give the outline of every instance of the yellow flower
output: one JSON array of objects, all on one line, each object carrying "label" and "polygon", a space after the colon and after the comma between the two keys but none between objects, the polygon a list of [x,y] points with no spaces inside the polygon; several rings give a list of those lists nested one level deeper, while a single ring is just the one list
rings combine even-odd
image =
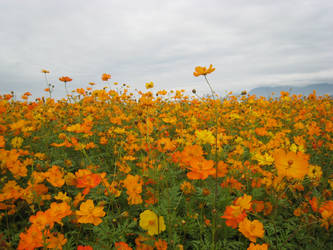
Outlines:
[{"label": "yellow flower", "polygon": [[78,222],[81,223],[91,223],[95,225],[95,226],[99,225],[102,221],[103,220],[99,217],[103,217],[105,216],[105,212],[103,211],[103,207],[99,206],[95,207],[93,201],[91,200],[86,200],[88,201],[82,203],[80,206],[80,210],[75,212],[78,217]]},{"label": "yellow flower", "polygon": [[154,83],[152,82],[148,83],[145,84],[147,90],[148,89],[153,88],[154,87]]},{"label": "yellow flower", "polygon": [[195,67],[195,72],[192,74],[197,77],[201,75],[206,75],[211,73],[216,69],[212,67],[212,65],[211,63],[208,69],[205,68],[207,67],[203,67],[199,66]]},{"label": "yellow flower", "polygon": [[144,230],[148,230],[148,234],[152,236],[166,230],[166,226],[165,225],[163,216],[159,216],[159,218],[153,211],[149,210],[146,210],[140,214],[140,224],[139,222],[140,227],[144,229]]},{"label": "yellow flower", "polygon": [[215,142],[215,138],[211,131],[207,130],[197,130],[195,133],[196,137],[200,144],[214,144]]},{"label": "yellow flower", "polygon": [[322,170],[320,166],[312,165],[309,166],[308,174],[307,174],[309,178],[314,179],[320,180],[320,179],[322,176]]},{"label": "yellow flower", "polygon": [[20,148],[22,146],[23,140],[21,137],[14,137],[11,141],[12,146],[15,148]]},{"label": "yellow flower", "polygon": [[45,74],[50,73],[50,71],[44,69],[43,68],[41,72]]},{"label": "yellow flower", "polygon": [[269,154],[267,152],[263,155],[260,153],[258,152],[254,154],[253,159],[257,161],[260,166],[269,165],[270,165],[274,162],[274,158]]}]

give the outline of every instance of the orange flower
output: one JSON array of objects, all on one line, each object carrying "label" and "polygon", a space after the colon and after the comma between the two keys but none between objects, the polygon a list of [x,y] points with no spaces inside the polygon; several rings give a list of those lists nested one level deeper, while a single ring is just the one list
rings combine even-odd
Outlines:
[{"label": "orange flower", "polygon": [[132,249],[127,243],[123,242],[116,242],[115,245],[116,249],[119,250],[132,250]]},{"label": "orange flower", "polygon": [[82,193],[85,195],[89,193],[91,188],[93,188],[100,184],[100,183],[102,180],[101,176],[99,174],[95,174],[91,173],[92,174],[88,174],[78,177],[76,180],[76,187],[81,188],[85,188]]},{"label": "orange flower", "polygon": [[212,65],[211,63],[208,69],[205,68],[207,67],[203,67],[199,66],[195,67],[195,72],[192,74],[196,77],[197,77],[201,75],[206,75],[211,73],[216,69],[212,67]]},{"label": "orange flower", "polygon": [[303,178],[308,172],[308,163],[307,156],[300,152],[297,153],[293,152],[285,152],[284,150],[280,149],[276,151],[275,151],[273,155],[275,161],[275,165],[277,169],[279,177],[287,177],[297,179],[303,179]]},{"label": "orange flower", "polygon": [[226,219],[226,225],[231,227],[235,229],[241,221],[243,221],[246,216],[247,216],[245,210],[243,210],[240,206],[236,206],[230,205],[232,206],[227,206],[225,211],[224,214],[220,217]]},{"label": "orange flower", "polygon": [[35,249],[43,246],[43,234],[41,230],[35,226],[32,225],[29,229],[25,232],[20,233],[20,239],[19,244],[17,249],[20,250],[33,250]]},{"label": "orange flower", "polygon": [[241,197],[239,197],[235,200],[234,205],[242,207],[240,208],[244,210],[249,210],[251,208],[252,202],[251,204],[252,196],[245,194]]},{"label": "orange flower", "polygon": [[265,243],[261,245],[259,244],[255,244],[251,242],[249,248],[248,246],[247,250],[268,250],[268,245]]},{"label": "orange flower", "polygon": [[64,235],[60,233],[56,233],[54,236],[54,234],[50,234],[48,235],[48,239],[46,239],[47,247],[48,248],[53,249],[57,249],[61,250],[63,245],[67,242],[67,240],[64,236]]},{"label": "orange flower", "polygon": [[73,80],[71,78],[67,76],[62,76],[64,77],[60,77],[59,80],[66,83],[67,82],[69,82]]},{"label": "orange flower", "polygon": [[323,220],[322,226],[324,226],[328,231],[328,226],[333,224],[333,200],[329,200],[325,202],[320,206],[319,211],[323,219],[322,222]]},{"label": "orange flower", "polygon": [[314,197],[310,200],[309,201],[309,202],[311,206],[313,211],[316,212],[318,211],[318,201],[316,197]]},{"label": "orange flower", "polygon": [[53,218],[52,219],[49,215],[49,212],[45,211],[46,212],[40,211],[39,211],[34,215],[30,216],[29,221],[37,228],[41,231],[47,226],[50,228],[53,228],[54,223]]},{"label": "orange flower", "polygon": [[228,172],[228,165],[222,161],[220,161],[218,162],[217,171],[217,177],[222,177],[226,176],[226,175]]},{"label": "orange flower", "polygon": [[62,221],[61,223],[62,218],[63,218],[72,214],[72,212],[69,205],[65,202],[59,203],[53,202],[50,207],[47,211],[50,218],[51,219],[56,222],[57,222],[62,225]]},{"label": "orange flower", "polygon": [[189,195],[195,193],[196,189],[195,191],[195,187],[189,182],[185,181],[180,185],[180,188],[183,192],[184,194]]},{"label": "orange flower", "polygon": [[77,247],[77,250],[92,250],[94,249],[90,246],[86,246],[80,245]]},{"label": "orange flower", "polygon": [[253,206],[252,206],[254,211],[258,213],[263,211],[265,207],[264,202],[265,201],[253,201]]},{"label": "orange flower", "polygon": [[127,175],[126,179],[123,182],[124,186],[126,187],[127,191],[126,193],[130,196],[128,198],[128,203],[131,205],[136,204],[140,204],[142,203],[142,199],[140,194],[142,193],[142,186],[143,182],[140,176],[138,175],[132,176],[134,175]]},{"label": "orange flower", "polygon": [[244,220],[239,223],[239,231],[247,238],[251,241],[256,242],[257,237],[262,238],[264,237],[264,231],[263,224],[259,221],[257,220],[251,221],[246,218]]},{"label": "orange flower", "polygon": [[214,175],[216,172],[215,168],[214,167],[214,161],[210,160],[205,160],[204,158],[198,161],[194,161],[191,163],[191,167],[188,169],[192,172],[188,172],[187,175],[188,178],[193,180],[194,179],[200,179],[204,180],[205,179],[210,175]]},{"label": "orange flower", "polygon": [[167,247],[168,245],[166,241],[159,239],[157,242],[156,240],[154,244],[156,248],[156,250],[167,250]]},{"label": "orange flower", "polygon": [[261,127],[259,128],[258,126],[255,130],[255,133],[260,136],[264,136],[268,134],[267,130],[265,129],[267,128]]},{"label": "orange flower", "polygon": [[44,175],[49,183],[50,183],[55,187],[61,187],[64,185],[65,181],[63,178],[63,173],[61,168],[55,165],[53,165]]},{"label": "orange flower", "polygon": [[111,77],[111,75],[109,74],[104,73],[101,78],[103,81],[108,81]]},{"label": "orange flower", "polygon": [[103,220],[99,217],[103,217],[105,216],[105,212],[103,211],[103,207],[99,206],[95,207],[93,201],[89,199],[85,202],[83,202],[80,206],[80,210],[75,212],[78,217],[78,222],[81,223],[91,223],[95,225],[95,226],[99,225],[102,221]]}]

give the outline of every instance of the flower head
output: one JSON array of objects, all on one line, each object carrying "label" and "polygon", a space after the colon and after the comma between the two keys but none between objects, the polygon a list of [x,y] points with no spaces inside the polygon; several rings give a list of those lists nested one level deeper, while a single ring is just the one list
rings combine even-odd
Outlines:
[{"label": "flower head", "polygon": [[144,229],[144,230],[148,230],[148,234],[152,236],[166,230],[166,227],[164,222],[164,218],[161,216],[158,217],[153,211],[149,210],[146,210],[140,214],[140,227]]},{"label": "flower head", "polygon": [[66,83],[67,82],[69,82],[73,80],[71,78],[67,76],[62,76],[64,77],[60,77],[59,80]]},{"label": "flower head", "polygon": [[280,149],[276,151],[275,151],[273,155],[278,174],[281,177],[287,177],[297,179],[303,179],[303,178],[307,173],[308,175],[308,161],[305,154],[304,154],[300,152],[296,153],[291,151],[289,152],[285,152],[284,150]]},{"label": "flower head", "polygon": [[257,220],[251,221],[246,218],[244,220],[239,223],[239,231],[247,238],[251,241],[254,242],[256,242],[256,238],[263,238],[264,236],[264,231],[263,224],[259,221]]},{"label": "flower head", "polygon": [[108,81],[111,77],[111,75],[109,74],[104,73],[101,78],[103,81]]},{"label": "flower head", "polygon": [[208,69],[205,67],[203,67],[199,66],[195,67],[195,72],[192,74],[197,77],[201,75],[206,75],[211,73],[216,70],[215,69],[215,68],[212,67],[212,65],[211,63]]},{"label": "flower head", "polygon": [[78,217],[78,222],[81,223],[91,223],[95,225],[95,226],[99,225],[102,221],[103,220],[99,217],[103,217],[105,216],[105,212],[103,211],[103,207],[99,206],[95,207],[93,201],[91,200],[86,200],[88,201],[82,203],[80,206],[80,210],[75,212]]},{"label": "flower head", "polygon": [[145,85],[147,90],[148,89],[153,88],[154,87],[154,83],[152,82],[147,83]]}]

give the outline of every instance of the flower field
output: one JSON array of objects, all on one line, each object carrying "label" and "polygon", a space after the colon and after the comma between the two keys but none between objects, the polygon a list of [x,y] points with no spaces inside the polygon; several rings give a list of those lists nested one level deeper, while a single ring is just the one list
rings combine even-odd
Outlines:
[{"label": "flower field", "polygon": [[[57,101],[51,97],[53,87],[49,83],[46,90],[50,97],[29,100],[30,92],[25,93],[22,98],[15,98],[10,94],[0,95],[0,249],[136,249],[140,250],[193,249],[333,249],[333,99],[327,96],[321,97],[314,93],[308,96],[291,96],[284,91],[279,98],[266,98],[247,95],[229,95],[224,99],[216,97],[207,77],[215,68],[196,67],[194,74],[207,82],[212,92],[211,97],[201,97],[193,90],[193,95],[185,96],[183,91],[156,90],[153,83],[147,83],[145,92],[132,93],[129,87],[125,85],[95,89],[92,82],[89,87],[77,89],[69,94],[71,78],[62,76],[58,84],[66,85],[67,97]],[[109,84],[111,76],[105,73],[102,77],[103,83]],[[43,70],[45,76],[50,72]]]}]

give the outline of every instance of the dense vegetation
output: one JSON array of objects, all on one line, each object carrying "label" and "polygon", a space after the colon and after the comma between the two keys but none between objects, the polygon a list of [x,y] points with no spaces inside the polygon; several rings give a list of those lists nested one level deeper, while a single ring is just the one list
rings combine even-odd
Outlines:
[{"label": "dense vegetation", "polygon": [[[19,100],[8,94],[0,96],[0,165],[1,171],[0,194],[0,249],[35,249],[39,248],[66,249],[277,249],[333,249],[333,201],[332,197],[333,179],[333,101],[328,97],[318,97],[313,93],[307,97],[291,96],[285,91],[279,99],[266,99],[248,95],[230,96],[222,100],[213,96],[209,98],[200,98],[195,90],[193,96],[184,96],[183,91],[153,91],[153,83],[147,83],[147,92],[130,93],[129,87],[125,86],[95,90],[93,86],[83,89],[78,89],[64,99],[41,98],[30,102],[28,92]],[[205,76],[215,70],[211,68],[197,67],[195,76]],[[106,83],[110,80],[110,75],[104,74],[102,78]],[[66,85],[70,82],[71,78],[60,78]]]}]

